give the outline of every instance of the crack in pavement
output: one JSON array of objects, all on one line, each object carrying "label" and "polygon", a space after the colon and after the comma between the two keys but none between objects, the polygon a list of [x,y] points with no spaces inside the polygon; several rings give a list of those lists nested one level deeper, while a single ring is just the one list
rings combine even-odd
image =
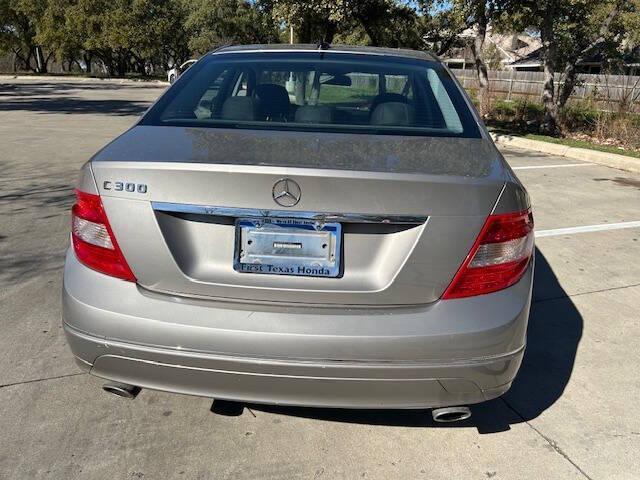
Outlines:
[{"label": "crack in pavement", "polygon": [[41,382],[45,381],[65,378],[82,375],[86,375],[86,372],[80,372],[76,373],[68,374],[56,376],[37,379],[28,380],[24,381],[5,384],[0,385],[0,388],[2,388],[14,386],[27,384]]},{"label": "crack in pavement", "polygon": [[500,400],[515,414],[520,418],[523,423],[524,423],[543,439],[545,440],[550,447],[567,461],[588,480],[592,480],[594,479],[590,476],[560,448],[554,440],[542,433],[539,429],[532,425],[529,421],[525,420],[524,416],[509,403],[504,397],[500,397]]},{"label": "crack in pavement", "polygon": [[572,294],[546,298],[535,300],[531,303],[536,304],[543,303],[549,301],[553,301],[567,298],[571,298],[581,296],[598,293],[600,293],[619,290],[636,287],[640,286],[640,283],[623,286],[613,287],[602,289]]}]

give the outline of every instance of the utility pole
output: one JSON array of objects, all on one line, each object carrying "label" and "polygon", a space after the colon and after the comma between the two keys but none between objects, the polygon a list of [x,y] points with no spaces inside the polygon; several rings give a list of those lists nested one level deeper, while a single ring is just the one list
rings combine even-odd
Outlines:
[{"label": "utility pole", "polygon": [[290,44],[293,44],[294,42],[294,30],[292,25],[290,25]]}]

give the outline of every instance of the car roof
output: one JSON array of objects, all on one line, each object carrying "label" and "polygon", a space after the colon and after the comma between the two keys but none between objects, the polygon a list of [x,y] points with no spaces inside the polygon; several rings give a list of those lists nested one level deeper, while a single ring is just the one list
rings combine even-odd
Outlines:
[{"label": "car roof", "polygon": [[224,46],[209,53],[212,54],[232,53],[267,52],[312,52],[341,53],[347,53],[367,55],[378,55],[417,59],[431,61],[439,61],[438,57],[430,52],[407,49],[363,46],[345,45],[334,45],[324,44],[321,46],[317,44],[257,44],[253,45],[238,45]]}]

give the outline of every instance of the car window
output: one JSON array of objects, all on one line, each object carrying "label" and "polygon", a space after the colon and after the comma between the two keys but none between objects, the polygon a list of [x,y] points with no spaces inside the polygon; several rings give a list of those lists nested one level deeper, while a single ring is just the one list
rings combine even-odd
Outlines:
[{"label": "car window", "polygon": [[319,100],[321,104],[350,106],[352,108],[367,107],[379,92],[379,80],[378,75],[373,73],[353,72],[337,78],[345,78],[350,81],[334,84],[332,82],[336,77],[329,75],[325,75],[321,82]]},{"label": "car window", "polygon": [[359,133],[464,136],[479,137],[479,132],[472,115],[458,88],[443,68],[436,62],[420,61],[404,62],[364,55],[266,54],[236,54],[232,55],[211,55],[197,63],[188,73],[188,81],[182,81],[154,106],[142,121],[147,124],[192,124],[205,127],[253,128],[280,130],[348,131]]},{"label": "car window", "polygon": [[218,94],[225,80],[229,74],[229,69],[223,70],[216,76],[202,95],[193,111],[196,118],[201,119],[211,118],[213,113],[219,105],[217,104]]}]

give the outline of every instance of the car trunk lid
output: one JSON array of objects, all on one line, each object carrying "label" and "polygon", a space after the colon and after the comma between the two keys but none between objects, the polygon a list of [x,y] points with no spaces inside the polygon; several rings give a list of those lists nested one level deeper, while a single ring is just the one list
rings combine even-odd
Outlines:
[{"label": "car trunk lid", "polygon": [[[135,127],[96,155],[92,163],[93,173],[114,233],[140,285],[151,290],[173,294],[238,301],[302,303],[312,305],[410,305],[437,301],[465,258],[498,197],[504,183],[500,157],[488,140],[289,132],[273,132],[167,127]],[[244,218],[311,218],[320,223],[334,222],[341,224],[340,273],[336,278],[243,273],[233,269],[236,256],[236,220]],[[274,186],[285,177],[300,186],[300,200],[290,208],[274,202]]]}]

